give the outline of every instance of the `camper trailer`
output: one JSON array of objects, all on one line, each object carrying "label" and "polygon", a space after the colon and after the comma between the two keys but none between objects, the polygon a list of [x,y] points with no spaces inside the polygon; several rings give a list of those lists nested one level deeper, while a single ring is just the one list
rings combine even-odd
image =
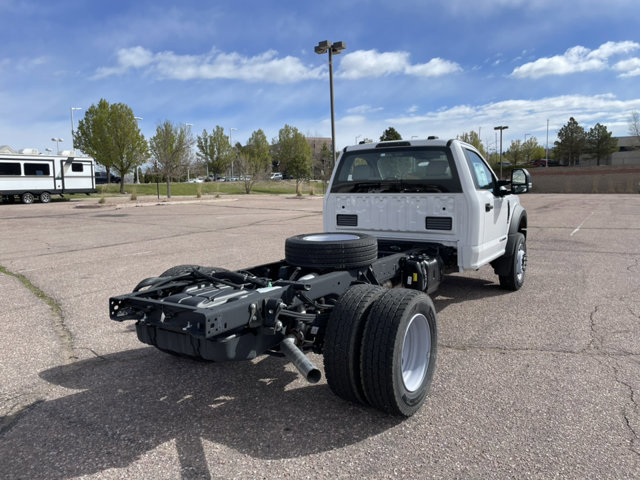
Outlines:
[{"label": "camper trailer", "polygon": [[65,152],[61,155],[42,155],[33,149],[25,149],[15,153],[0,153],[0,195],[3,202],[12,202],[18,199],[23,203],[29,204],[38,199],[43,203],[48,203],[51,199],[51,195],[59,195],[77,193],[83,193],[87,194],[96,192],[95,185],[95,163],[91,157],[76,157],[70,152]]}]

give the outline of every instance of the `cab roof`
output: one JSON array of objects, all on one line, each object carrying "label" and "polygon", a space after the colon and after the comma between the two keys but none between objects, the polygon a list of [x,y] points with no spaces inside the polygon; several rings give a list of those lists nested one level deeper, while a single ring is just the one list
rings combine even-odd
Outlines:
[{"label": "cab roof", "polygon": [[454,141],[460,141],[454,139],[446,140],[435,137],[430,137],[426,139],[397,140],[367,143],[363,143],[356,145],[348,146],[343,149],[343,152],[348,152],[364,150],[369,150],[378,148],[409,147],[432,146],[438,147],[449,146]]}]

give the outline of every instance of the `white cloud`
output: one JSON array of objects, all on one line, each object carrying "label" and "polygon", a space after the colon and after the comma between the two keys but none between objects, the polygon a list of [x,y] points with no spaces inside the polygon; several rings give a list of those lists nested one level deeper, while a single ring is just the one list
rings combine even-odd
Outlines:
[{"label": "white cloud", "polygon": [[428,63],[411,65],[410,60],[410,53],[401,51],[397,52],[385,52],[381,53],[376,50],[359,50],[345,55],[341,60],[338,75],[343,78],[350,79],[357,79],[369,77],[379,77],[394,74],[403,74],[424,77],[432,77],[446,75],[463,70],[457,63],[439,58],[433,58]]},{"label": "white cloud", "polygon": [[640,58],[633,58],[625,60],[619,62],[614,65],[614,69],[621,72],[620,77],[629,77],[640,76]]},{"label": "white cloud", "polygon": [[354,107],[348,109],[347,112],[351,115],[362,115],[370,113],[374,113],[383,110],[383,107],[373,107],[369,105],[362,105]]},{"label": "white cloud", "polygon": [[621,42],[608,42],[602,45],[597,50],[591,50],[582,46],[577,46],[570,48],[562,55],[558,55],[551,57],[544,57],[532,62],[527,63],[515,68],[510,75],[517,78],[531,78],[535,79],[550,75],[564,75],[588,71],[597,71],[609,68],[608,59],[613,56],[627,54],[640,48],[640,44],[629,41]]},{"label": "white cloud", "polygon": [[142,70],[146,73],[154,74],[162,78],[183,80],[200,79],[233,79],[238,80],[274,83],[292,83],[305,79],[320,78],[324,70],[324,66],[312,68],[306,66],[297,58],[289,56],[278,58],[276,51],[270,50],[252,57],[248,57],[235,53],[224,53],[215,51],[202,55],[179,55],[171,51],[154,53],[140,46],[122,49],[117,52],[117,65],[113,67],[104,67],[97,70],[94,78],[101,78],[114,75],[121,75],[131,70]]},{"label": "white cloud", "polygon": [[626,135],[626,125],[629,112],[640,109],[640,99],[621,100],[611,93],[593,96],[579,95],[571,95],[551,97],[534,100],[513,99],[479,105],[457,105],[420,115],[404,115],[385,119],[382,124],[392,125],[406,138],[415,135],[435,134],[443,138],[451,138],[463,132],[482,127],[482,140],[493,140],[493,125],[509,125],[511,129],[504,131],[508,138],[522,138],[523,133],[527,132],[538,136],[539,140],[545,132],[547,119],[550,119],[550,136],[555,136],[555,132],[573,116],[585,127],[590,127],[599,122],[613,130],[617,130],[616,135]]}]

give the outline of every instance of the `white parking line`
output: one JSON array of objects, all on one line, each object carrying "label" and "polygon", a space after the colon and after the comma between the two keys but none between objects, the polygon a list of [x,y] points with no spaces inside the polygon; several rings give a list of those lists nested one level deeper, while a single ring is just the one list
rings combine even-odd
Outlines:
[{"label": "white parking line", "polygon": [[571,232],[570,237],[577,233],[581,228],[586,221],[595,213],[593,212],[591,212],[575,229]]}]

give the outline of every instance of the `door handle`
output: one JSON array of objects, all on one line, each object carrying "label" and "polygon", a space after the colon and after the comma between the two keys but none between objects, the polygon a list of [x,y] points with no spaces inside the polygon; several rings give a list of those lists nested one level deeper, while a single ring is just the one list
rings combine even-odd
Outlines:
[{"label": "door handle", "polygon": [[493,210],[494,206],[492,204],[488,203],[486,203],[485,206],[485,211],[487,212],[491,212],[489,211]]}]

